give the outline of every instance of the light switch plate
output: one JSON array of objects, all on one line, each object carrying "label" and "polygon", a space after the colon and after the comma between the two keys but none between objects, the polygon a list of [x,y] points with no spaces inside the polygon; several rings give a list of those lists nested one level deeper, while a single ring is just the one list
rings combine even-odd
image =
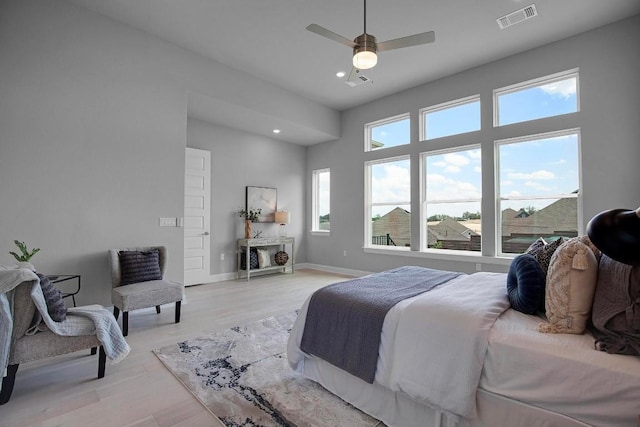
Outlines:
[{"label": "light switch plate", "polygon": [[176,225],[176,218],[159,218],[159,226],[162,227],[175,227]]}]

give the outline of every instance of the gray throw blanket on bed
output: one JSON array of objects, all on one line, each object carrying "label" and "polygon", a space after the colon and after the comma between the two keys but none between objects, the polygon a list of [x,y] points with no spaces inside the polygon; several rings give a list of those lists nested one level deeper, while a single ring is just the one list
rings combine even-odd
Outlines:
[{"label": "gray throw blanket on bed", "polygon": [[301,345],[303,352],[317,356],[371,384],[375,377],[382,328],[386,314],[398,302],[425,292],[458,276],[463,273],[444,271],[412,266],[407,266],[372,275],[327,286],[315,292],[310,299]]},{"label": "gray throw blanket on bed", "polygon": [[635,267],[617,262],[603,254],[599,264],[599,274],[592,309],[593,334],[596,338],[596,348],[605,352],[632,355],[640,355],[640,266]]}]

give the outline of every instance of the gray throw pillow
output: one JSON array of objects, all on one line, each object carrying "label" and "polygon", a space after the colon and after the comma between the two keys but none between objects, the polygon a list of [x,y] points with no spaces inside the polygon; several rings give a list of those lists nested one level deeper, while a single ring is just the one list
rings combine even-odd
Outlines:
[{"label": "gray throw pillow", "polygon": [[67,309],[62,298],[62,294],[60,290],[54,286],[48,278],[38,273],[38,276],[40,280],[40,284],[45,300],[47,308],[47,311],[52,320],[56,322],[63,322],[66,318]]},{"label": "gray throw pillow", "polygon": [[160,268],[159,257],[159,253],[158,249],[151,249],[147,251],[119,251],[119,257],[121,272],[121,285],[125,285],[129,284],[162,279],[162,274]]}]

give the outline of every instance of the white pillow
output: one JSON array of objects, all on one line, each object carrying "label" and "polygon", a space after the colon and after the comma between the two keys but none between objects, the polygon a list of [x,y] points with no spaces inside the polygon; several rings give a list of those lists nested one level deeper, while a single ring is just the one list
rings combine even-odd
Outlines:
[{"label": "white pillow", "polygon": [[270,254],[269,253],[268,249],[257,249],[258,258],[258,262],[259,268],[263,268],[271,266]]}]

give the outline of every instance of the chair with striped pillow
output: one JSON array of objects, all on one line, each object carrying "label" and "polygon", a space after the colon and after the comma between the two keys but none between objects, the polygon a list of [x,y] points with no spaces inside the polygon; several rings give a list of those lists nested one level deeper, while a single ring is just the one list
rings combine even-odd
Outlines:
[{"label": "chair with striped pillow", "polygon": [[156,306],[156,314],[161,312],[161,305],[175,302],[175,323],[180,323],[180,313],[183,290],[182,284],[164,279],[167,255],[166,247],[162,246],[116,249],[108,250],[111,269],[112,285],[112,302],[114,306],[114,315],[117,321],[120,311],[123,311],[122,329],[124,337],[128,335],[128,311]]}]

